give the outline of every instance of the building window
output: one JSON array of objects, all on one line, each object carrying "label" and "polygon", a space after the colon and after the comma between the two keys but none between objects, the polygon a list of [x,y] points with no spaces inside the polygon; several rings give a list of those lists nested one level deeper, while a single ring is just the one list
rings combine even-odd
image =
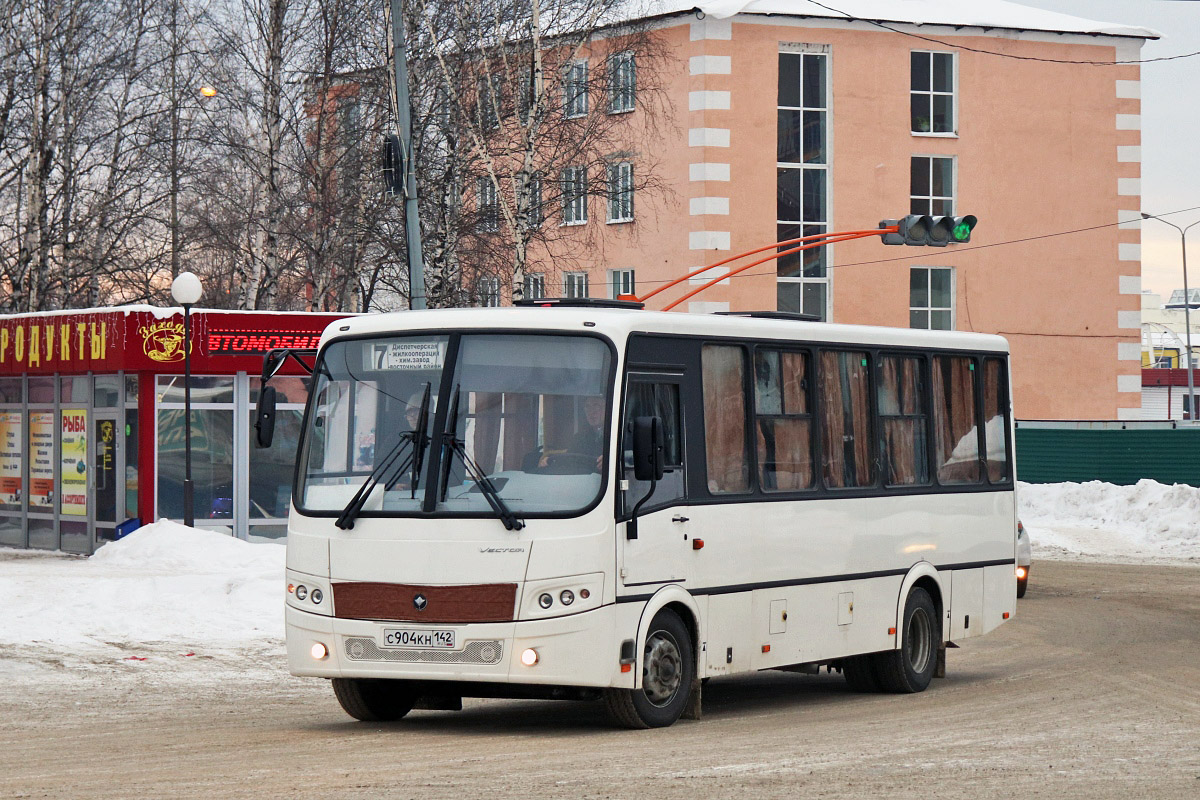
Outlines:
[{"label": "building window", "polygon": [[586,167],[568,167],[562,171],[562,191],[564,208],[563,213],[564,225],[583,224],[587,222],[587,184]]},{"label": "building window", "polygon": [[477,82],[478,121],[481,129],[488,132],[499,127],[499,120],[497,107],[501,97],[502,87],[498,75],[490,78],[480,78]]},{"label": "building window", "polygon": [[636,97],[636,82],[635,59],[633,52],[622,52],[609,57],[609,113],[617,113],[630,112],[634,110]]},{"label": "building window", "polygon": [[609,298],[614,299],[618,299],[620,295],[635,295],[635,278],[633,269],[614,269],[608,271]]},{"label": "building window", "polygon": [[494,183],[490,177],[480,177],[478,181],[478,199],[479,229],[485,231],[496,231],[498,227],[498,206],[496,188]]},{"label": "building window", "polygon": [[476,291],[478,304],[482,307],[500,307],[500,281],[498,276],[483,276],[477,280]]},{"label": "building window", "polygon": [[911,160],[910,193],[910,214],[950,215],[954,213],[954,157],[913,156]]},{"label": "building window", "polygon": [[563,277],[563,297],[568,298],[585,298],[589,297],[589,292],[588,273],[584,272],[566,272]]},{"label": "building window", "polygon": [[525,298],[533,300],[540,299],[545,297],[545,277],[544,273],[531,273],[526,276],[524,282]]},{"label": "building window", "polygon": [[910,93],[911,115],[911,132],[916,133],[954,134],[956,130],[954,100],[954,54],[944,52],[912,51],[911,56],[911,86]]},{"label": "building window", "polygon": [[910,329],[954,330],[954,268],[938,268],[912,267],[910,274]]},{"label": "building window", "polygon": [[567,118],[572,118],[586,116],[588,109],[588,63],[584,61],[574,61],[565,70],[563,83],[564,89],[564,113]]},{"label": "building window", "polygon": [[[810,52],[807,45],[798,49],[788,45],[779,55],[779,74],[777,108],[777,230],[778,242],[827,232],[829,199],[828,165],[829,161],[828,138],[830,115],[828,96],[828,53]],[[806,313],[823,320],[828,318],[829,296],[828,247],[819,247],[782,257],[777,260],[777,302],[779,310]],[[780,247],[785,251],[797,245]]]},{"label": "building window", "polygon": [[529,196],[529,210],[528,223],[530,228],[535,229],[540,228],[544,220],[544,212],[542,204],[542,177],[540,171],[530,177],[528,186]]},{"label": "building window", "polygon": [[608,222],[627,222],[633,220],[633,195],[634,191],[632,165],[630,162],[619,162],[608,165]]}]

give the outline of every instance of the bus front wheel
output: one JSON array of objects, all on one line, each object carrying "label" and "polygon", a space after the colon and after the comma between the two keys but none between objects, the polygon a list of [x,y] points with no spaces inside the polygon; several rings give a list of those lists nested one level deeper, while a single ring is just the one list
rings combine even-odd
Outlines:
[{"label": "bus front wheel", "polygon": [[902,620],[900,648],[877,655],[876,675],[883,690],[900,693],[911,693],[920,692],[927,688],[936,669],[937,651],[941,643],[941,621],[931,598],[924,588],[914,587],[907,597]]},{"label": "bus front wheel", "polygon": [[642,668],[642,689],[608,689],[605,693],[605,706],[611,718],[621,726],[637,729],[669,726],[679,719],[688,703],[695,675],[694,649],[689,631],[678,615],[671,610],[663,609],[655,615],[648,630],[641,660]]},{"label": "bus front wheel", "polygon": [[358,720],[370,722],[399,720],[411,711],[418,698],[405,681],[380,679],[359,679],[333,678],[332,683],[335,696],[346,713]]}]

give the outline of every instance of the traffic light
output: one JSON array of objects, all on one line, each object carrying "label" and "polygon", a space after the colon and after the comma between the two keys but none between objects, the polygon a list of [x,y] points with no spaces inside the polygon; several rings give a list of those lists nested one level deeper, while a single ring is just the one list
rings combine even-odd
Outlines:
[{"label": "traffic light", "polygon": [[895,234],[886,233],[881,236],[884,244],[894,245],[903,244],[911,246],[929,246],[942,247],[948,244],[966,243],[970,241],[971,233],[978,221],[974,215],[953,216],[908,215],[899,220],[884,220],[880,222],[881,227],[896,225],[899,231]]},{"label": "traffic light", "polygon": [[403,195],[405,178],[404,174],[403,153],[399,137],[394,134],[385,136],[382,153],[382,161],[383,175],[386,193],[390,196]]}]

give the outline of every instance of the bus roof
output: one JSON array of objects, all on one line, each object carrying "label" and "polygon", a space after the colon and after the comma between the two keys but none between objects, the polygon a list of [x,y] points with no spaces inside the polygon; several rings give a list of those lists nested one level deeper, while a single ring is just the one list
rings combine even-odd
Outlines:
[{"label": "bus roof", "polygon": [[322,337],[322,345],[336,338],[394,334],[412,331],[487,329],[491,330],[589,332],[601,333],[620,344],[631,334],[648,333],[745,339],[784,340],[791,339],[800,342],[859,344],[866,346],[898,346],[935,349],[956,349],[976,351],[1009,352],[1008,341],[999,335],[801,321],[797,320],[726,315],[579,307],[502,307],[446,309],[369,314],[338,320],[328,325]]}]

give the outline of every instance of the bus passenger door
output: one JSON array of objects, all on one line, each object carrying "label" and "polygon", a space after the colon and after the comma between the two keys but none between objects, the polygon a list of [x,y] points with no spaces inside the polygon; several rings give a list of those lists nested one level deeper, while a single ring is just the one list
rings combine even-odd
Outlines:
[{"label": "bus passenger door", "polygon": [[[669,583],[679,583],[687,587],[689,554],[692,550],[685,501],[684,446],[681,422],[681,375],[629,374],[622,423],[619,519],[626,520],[620,538],[620,594],[643,594]],[[632,448],[633,419],[644,416],[657,416],[662,420],[665,437],[665,475],[655,484],[652,495],[650,482],[636,480],[633,469]],[[630,513],[643,498],[636,523],[628,521]]]}]

